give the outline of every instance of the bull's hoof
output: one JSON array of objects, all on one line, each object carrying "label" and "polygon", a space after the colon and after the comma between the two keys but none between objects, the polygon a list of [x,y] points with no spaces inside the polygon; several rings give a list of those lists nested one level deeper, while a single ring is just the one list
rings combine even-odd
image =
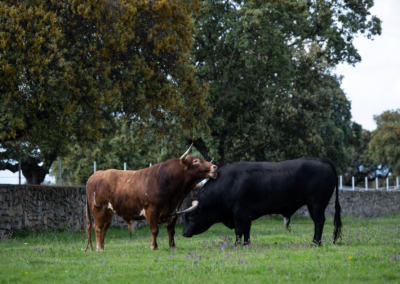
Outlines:
[{"label": "bull's hoof", "polygon": [[313,241],[312,244],[312,246],[317,247],[321,246],[322,244],[320,240],[319,242]]},{"label": "bull's hoof", "polygon": [[150,248],[150,250],[158,250],[158,247],[152,245]]},{"label": "bull's hoof", "polygon": [[234,246],[235,245],[236,246],[240,246],[241,244],[241,242],[235,242]]},{"label": "bull's hoof", "polygon": [[171,246],[168,248],[172,249],[176,248],[176,245],[172,245],[174,246]]}]

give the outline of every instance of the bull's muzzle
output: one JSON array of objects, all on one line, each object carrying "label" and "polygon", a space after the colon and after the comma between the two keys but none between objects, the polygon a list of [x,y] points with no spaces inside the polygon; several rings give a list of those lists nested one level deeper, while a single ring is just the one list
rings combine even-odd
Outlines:
[{"label": "bull's muzzle", "polygon": [[217,173],[218,167],[214,165],[212,167],[212,171],[210,173],[210,177],[214,179],[218,178],[217,177]]}]

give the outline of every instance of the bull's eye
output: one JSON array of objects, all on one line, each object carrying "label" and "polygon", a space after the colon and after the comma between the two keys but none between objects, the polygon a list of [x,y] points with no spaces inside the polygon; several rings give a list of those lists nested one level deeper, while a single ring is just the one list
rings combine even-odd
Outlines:
[{"label": "bull's eye", "polygon": [[199,163],[199,159],[198,161],[197,159],[193,161],[194,164]]}]

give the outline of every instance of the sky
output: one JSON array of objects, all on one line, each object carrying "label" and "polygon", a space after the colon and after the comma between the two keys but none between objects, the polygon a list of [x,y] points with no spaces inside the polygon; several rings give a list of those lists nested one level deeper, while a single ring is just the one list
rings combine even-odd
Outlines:
[{"label": "sky", "polygon": [[358,50],[362,58],[362,62],[355,65],[355,67],[347,64],[341,64],[337,67],[335,72],[339,75],[343,75],[342,87],[348,98],[352,103],[352,120],[362,125],[364,129],[373,130],[377,127],[373,119],[373,115],[378,115],[387,110],[391,110],[400,108],[400,0],[375,0],[375,5],[371,10],[371,14],[375,15],[383,21],[382,26],[382,36],[375,36],[373,41],[361,36],[354,40],[354,45]]},{"label": "sky", "polygon": [[[364,129],[372,131],[377,127],[372,116],[380,114],[384,111],[400,108],[400,0],[375,0],[375,5],[371,10],[371,14],[377,16],[383,21],[382,26],[382,36],[375,36],[373,42],[362,36],[360,36],[354,40],[354,45],[358,50],[362,58],[362,62],[358,63],[354,67],[346,63],[338,65],[335,71],[338,75],[343,75],[342,87],[348,98],[352,103],[352,120],[362,125]],[[5,171],[0,171],[0,184],[18,184],[18,173],[14,174],[7,170]],[[54,182],[54,178],[50,178],[47,174],[45,182],[49,181]],[[22,175],[22,184],[25,180]]]}]

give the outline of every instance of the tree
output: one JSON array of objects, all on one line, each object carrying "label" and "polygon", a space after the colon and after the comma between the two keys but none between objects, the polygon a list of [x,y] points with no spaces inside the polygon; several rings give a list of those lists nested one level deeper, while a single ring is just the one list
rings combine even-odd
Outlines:
[{"label": "tree", "polygon": [[209,115],[209,111],[203,104],[205,87],[196,82],[189,52],[192,45],[193,24],[188,14],[199,9],[200,5],[198,1],[165,0],[155,1],[64,1],[46,0],[26,1],[7,0],[0,3],[0,148],[14,147],[12,152],[18,149],[18,145],[25,144],[27,153],[38,152],[53,157],[66,152],[74,141],[103,135],[101,129],[112,130],[113,117],[123,117],[128,124],[137,123],[141,132],[150,126],[156,136],[161,137],[164,131],[178,128],[185,133],[193,128],[202,126]]},{"label": "tree", "polygon": [[[367,32],[369,37],[381,33],[380,20],[375,17],[368,18],[373,1],[356,2],[352,1],[256,1],[235,2],[206,0],[196,18],[195,26],[198,30],[192,52],[197,68],[198,79],[210,83],[209,91],[206,98],[207,103],[213,110],[213,117],[207,121],[212,133],[210,137],[203,135],[199,139],[193,138],[194,144],[206,159],[215,156],[219,166],[238,160],[265,160],[274,161],[303,156],[328,156],[343,164],[344,158],[343,147],[350,132],[350,105],[339,85],[340,79],[330,74],[329,69],[344,61],[354,64],[362,59],[353,45],[353,38],[357,32]],[[300,55],[303,51],[311,56]],[[193,134],[199,136],[198,132],[193,130]]]},{"label": "tree", "polygon": [[[156,164],[159,158],[158,155],[160,149],[159,144],[157,144],[151,134],[141,134],[136,124],[132,124],[129,129],[122,119],[116,120],[117,130],[114,134],[110,132],[102,138],[98,139],[94,139],[83,144],[78,141],[72,146],[68,154],[62,157],[62,174],[63,184],[69,184],[74,185],[78,184],[83,185],[93,173],[93,162],[96,161],[96,170],[104,170],[112,168],[117,169],[122,169],[125,161],[129,170],[145,168],[151,163]],[[54,162],[51,168],[51,174],[56,177],[56,182],[59,183],[59,177],[58,162]]]},{"label": "tree", "polygon": [[379,115],[375,115],[374,118],[377,124],[377,129],[373,131],[369,148],[372,154],[372,157],[375,162],[380,164],[389,168],[388,172],[398,176],[400,175],[400,109],[395,110],[390,110],[386,111]]},{"label": "tree", "polygon": [[343,175],[343,184],[347,186],[352,186],[352,177],[354,177],[355,186],[365,183],[365,177],[368,177],[368,182],[372,182],[377,178],[386,178],[388,173],[389,173],[387,167],[383,166],[379,163],[376,163],[373,159],[369,147],[371,139],[371,132],[367,130],[362,129],[360,125],[354,123],[353,129],[354,139],[350,145],[346,147],[345,151],[347,159],[346,166],[338,169],[338,172]]},{"label": "tree", "polygon": [[[6,151],[0,152],[0,170],[8,170],[14,173],[19,171],[19,167],[21,167],[22,174],[25,177],[28,184],[39,184],[43,182],[46,176],[49,172],[50,167],[54,160],[56,159],[57,155],[56,153],[49,153],[41,152],[37,150],[33,150],[28,146],[23,143],[17,142],[7,142],[3,144],[3,147],[6,148]],[[21,161],[21,164],[18,162]]]}]

